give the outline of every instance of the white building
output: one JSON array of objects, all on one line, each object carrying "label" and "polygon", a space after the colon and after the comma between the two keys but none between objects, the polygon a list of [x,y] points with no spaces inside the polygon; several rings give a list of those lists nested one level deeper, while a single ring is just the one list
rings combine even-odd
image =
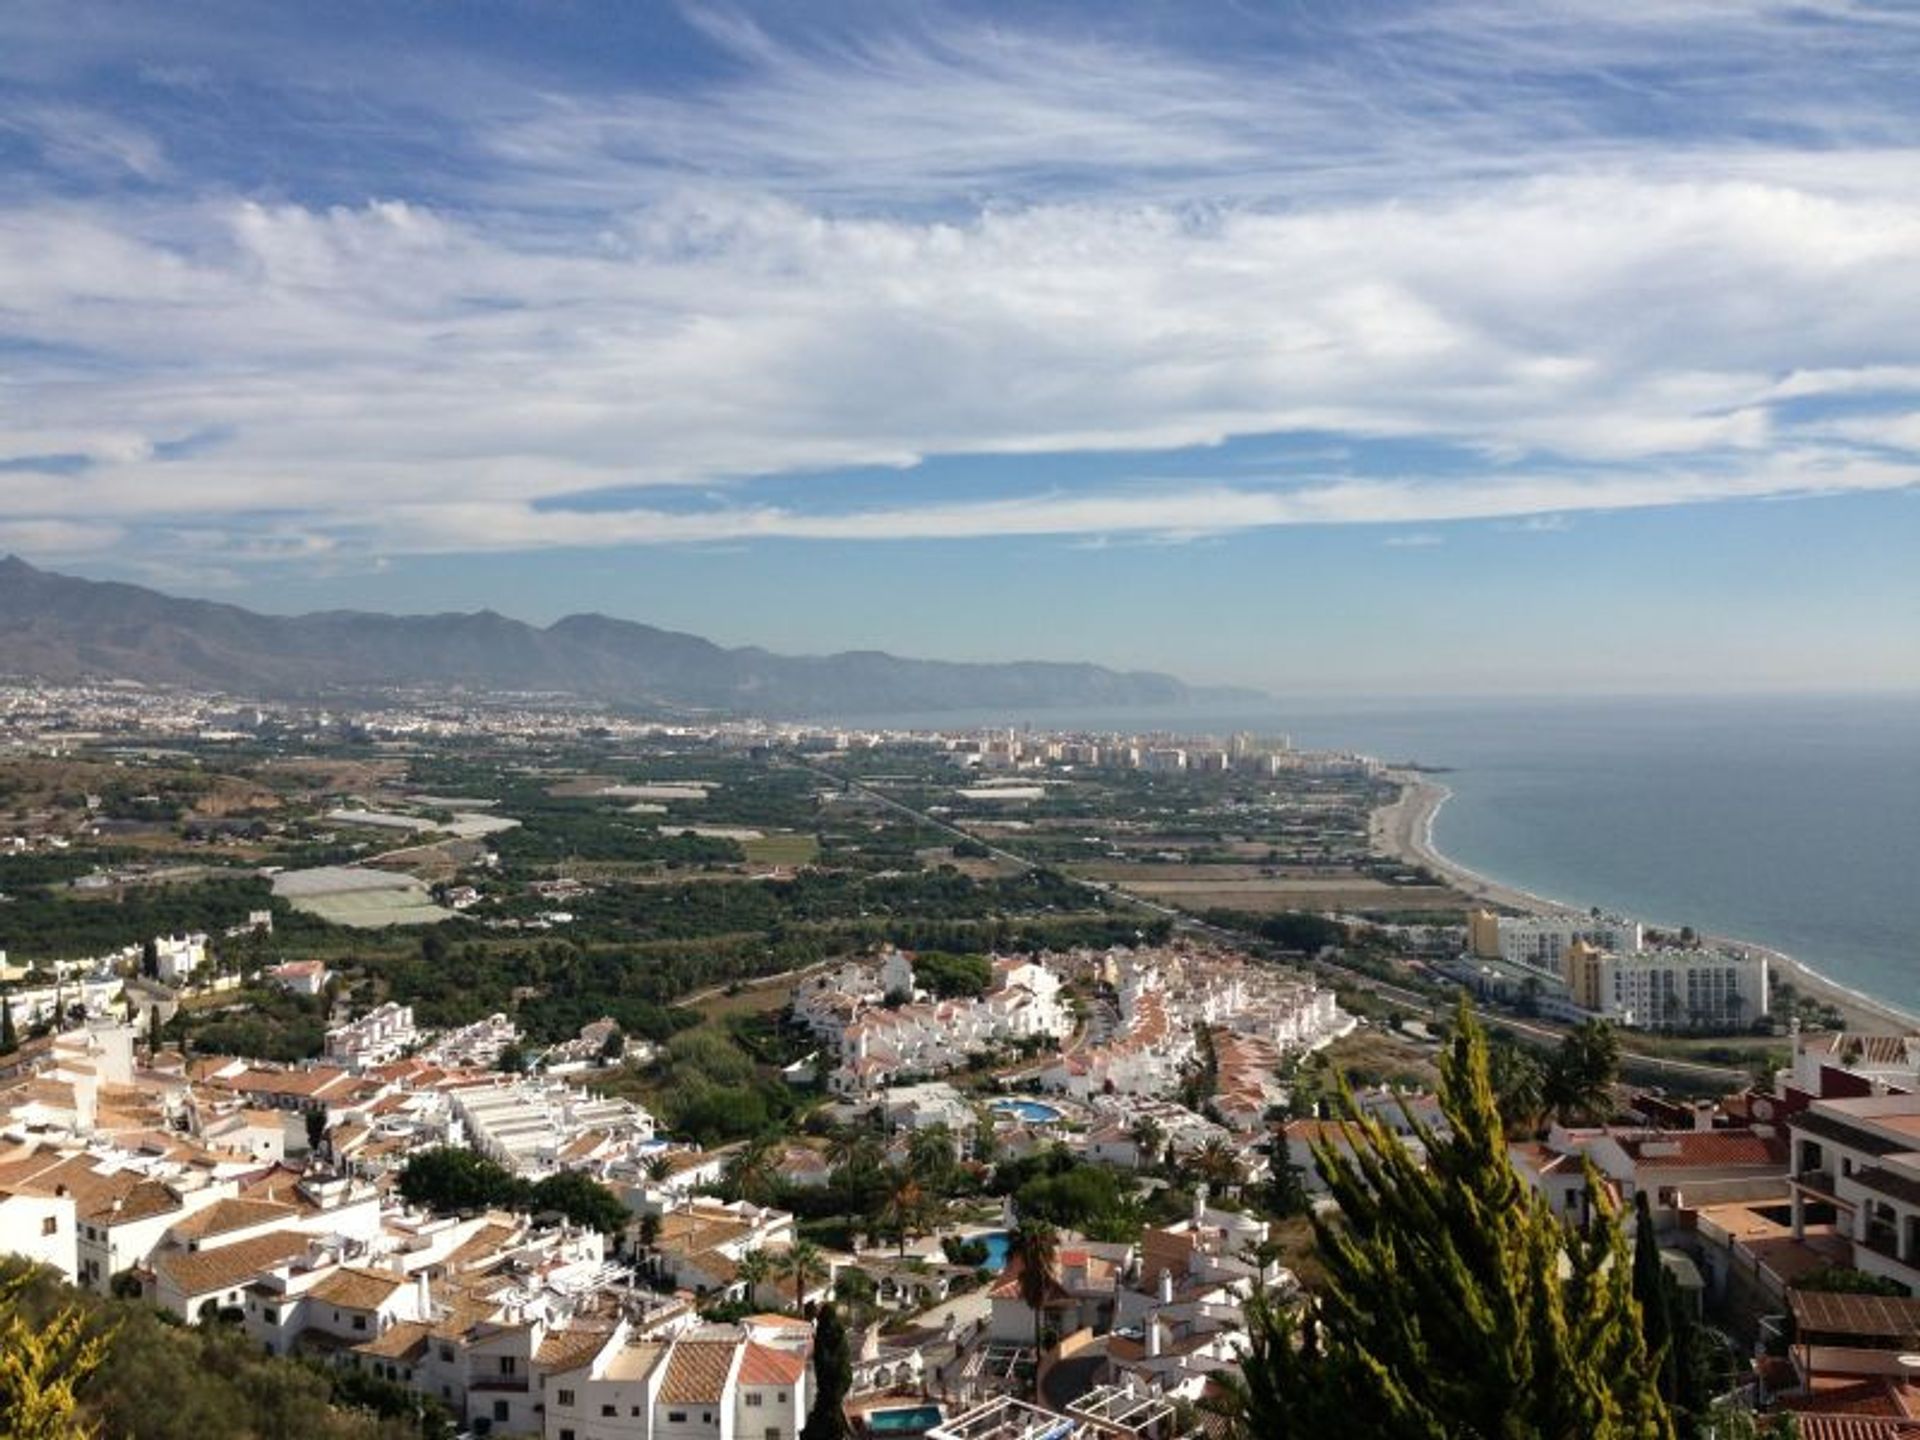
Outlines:
[{"label": "white building", "polygon": [[204,966],[207,960],[208,936],[202,932],[181,935],[157,937],[155,941],[157,978],[168,984],[176,986],[185,984],[194,972]]},{"label": "white building", "polygon": [[574,1166],[574,1160],[611,1158],[614,1151],[627,1152],[652,1140],[654,1125],[651,1114],[627,1101],[596,1096],[560,1081],[530,1077],[502,1077],[492,1082],[452,1089],[448,1097],[470,1147],[521,1176],[537,1177]]},{"label": "white building", "polygon": [[1498,916],[1487,910],[1475,910],[1468,917],[1469,949],[1478,957],[1560,973],[1567,953],[1575,941],[1617,954],[1639,953],[1644,943],[1641,924],[1618,916],[1566,914]]},{"label": "white building", "polygon": [[1564,959],[1564,977],[1574,1004],[1630,1027],[1667,1030],[1740,1030],[1767,1016],[1770,1010],[1770,971],[1764,954],[1718,949],[1663,948],[1628,954],[1600,951],[1576,940]]},{"label": "white building", "polygon": [[358,1069],[381,1065],[396,1059],[419,1042],[420,1035],[415,1025],[411,1006],[385,1002],[358,1019],[341,1026],[329,1028],[326,1034],[326,1059]]}]

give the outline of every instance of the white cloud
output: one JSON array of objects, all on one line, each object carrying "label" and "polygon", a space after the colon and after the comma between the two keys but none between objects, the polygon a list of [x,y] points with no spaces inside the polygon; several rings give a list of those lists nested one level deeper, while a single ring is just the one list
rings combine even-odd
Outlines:
[{"label": "white cloud", "polygon": [[[518,85],[421,88],[493,160],[461,207],[388,197],[329,208],[184,186],[161,196],[0,200],[0,282],[20,404],[0,407],[0,521],[157,526],[232,537],[235,557],[548,545],[1018,534],[1180,538],[1259,526],[1516,517],[1541,529],[1578,510],[1911,485],[1919,478],[1920,144],[1909,111],[1881,102],[1863,44],[1900,52],[1901,18],[1858,5],[1588,4],[1578,36],[1534,8],[1475,2],[1352,19],[1335,44],[1302,43],[1274,75],[1235,57],[1173,54],[1135,40],[947,26],[796,44],[732,15],[703,15],[729,77],[694,92],[559,94]],[[1168,450],[1287,431],[1320,441],[1258,482],[1236,456],[1237,481],[1144,488],[1123,478],[987,501],[935,490],[912,467],[927,455]],[[1653,101],[1677,47],[1712,44],[1694,79],[1709,134],[1661,141],[1608,121],[1605,75],[1644,69]],[[1729,133],[1780,95],[1770,76],[1797,63],[1811,143],[1760,146]],[[1448,462],[1386,481],[1346,474],[1346,459],[1368,438],[1445,446]],[[820,499],[812,474],[855,465],[898,469],[873,500]],[[101,141],[135,172],[157,176],[165,158],[115,131]],[[1821,403],[1869,392],[1888,414],[1822,420]],[[93,465],[48,474],[3,461],[79,454]],[[1818,60],[1850,45],[1834,73],[1865,76],[1847,97]],[[150,75],[187,74],[160,46]]]}]

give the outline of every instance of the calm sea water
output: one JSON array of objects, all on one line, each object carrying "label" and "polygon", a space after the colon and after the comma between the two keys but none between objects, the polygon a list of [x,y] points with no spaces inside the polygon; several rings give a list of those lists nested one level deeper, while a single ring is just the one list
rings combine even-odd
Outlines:
[{"label": "calm sea water", "polygon": [[1436,820],[1435,840],[1442,853],[1490,877],[1556,899],[1768,944],[1794,955],[1834,979],[1908,1009],[1920,1009],[1920,695],[1913,696],[1437,702],[1292,701],[1241,713],[1175,712],[889,717],[890,723],[928,726],[1029,721],[1039,728],[1171,729],[1187,733],[1285,731],[1302,747],[1356,749],[1391,760],[1449,767],[1442,779],[1455,792]]}]

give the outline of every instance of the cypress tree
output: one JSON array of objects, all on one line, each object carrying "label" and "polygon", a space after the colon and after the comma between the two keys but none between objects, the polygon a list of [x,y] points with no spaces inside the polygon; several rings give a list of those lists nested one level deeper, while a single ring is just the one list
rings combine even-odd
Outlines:
[{"label": "cypress tree", "polygon": [[1300,1325],[1260,1302],[1249,1313],[1252,1346],[1230,1414],[1247,1440],[1338,1435],[1344,1440],[1576,1440],[1674,1440],[1673,1424],[1650,1369],[1617,1214],[1592,1173],[1597,1219],[1582,1233],[1565,1229],[1515,1175],[1489,1079],[1485,1038],[1464,1002],[1442,1068],[1440,1100],[1448,1128],[1444,1137],[1413,1122],[1430,1158],[1424,1167],[1386,1125],[1358,1113],[1347,1097],[1349,1154],[1331,1145],[1316,1146],[1316,1160],[1340,1209],[1339,1218],[1313,1217],[1328,1282]]},{"label": "cypress tree", "polygon": [[1650,1359],[1657,1367],[1660,1392],[1669,1405],[1678,1403],[1675,1319],[1671,1284],[1660,1258],[1649,1202],[1643,1190],[1634,1196],[1635,1232],[1632,1272],[1632,1292],[1641,1309],[1643,1341]]},{"label": "cypress tree", "polygon": [[18,1036],[10,997],[6,997],[0,1004],[0,1054],[10,1054],[18,1050]]},{"label": "cypress tree", "polygon": [[844,1405],[852,1380],[852,1358],[847,1336],[833,1303],[822,1306],[815,1322],[813,1363],[817,1389],[799,1440],[847,1440],[849,1432]]}]

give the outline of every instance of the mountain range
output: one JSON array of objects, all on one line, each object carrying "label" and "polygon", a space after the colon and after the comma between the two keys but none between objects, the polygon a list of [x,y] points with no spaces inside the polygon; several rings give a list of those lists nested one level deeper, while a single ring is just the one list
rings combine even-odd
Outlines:
[{"label": "mountain range", "polygon": [[1168,675],[1058,662],[960,663],[902,658],[873,650],[818,656],[783,656],[755,647],[725,648],[697,636],[591,613],[571,615],[543,629],[493,612],[398,615],[341,610],[280,617],[221,603],[175,597],[144,587],[60,575],[9,556],[0,562],[0,672],[57,681],[111,678],[282,699],[402,686],[446,686],[498,691],[558,691],[644,710],[721,712],[772,717],[875,714],[966,709],[1120,708],[1253,698],[1253,692],[1193,688]]}]

